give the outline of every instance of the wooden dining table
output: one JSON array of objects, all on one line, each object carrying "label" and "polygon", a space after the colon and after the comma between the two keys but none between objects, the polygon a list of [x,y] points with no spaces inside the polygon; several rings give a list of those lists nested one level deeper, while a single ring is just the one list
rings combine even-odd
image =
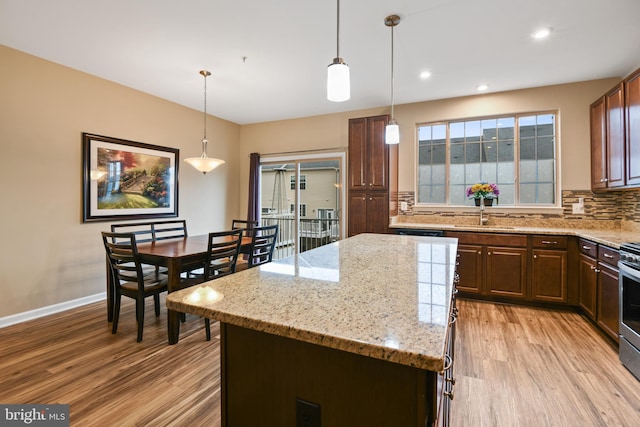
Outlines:
[{"label": "wooden dining table", "polygon": [[[168,278],[167,291],[170,293],[181,289],[181,273],[191,266],[195,269],[204,264],[207,256],[208,244],[208,235],[202,235],[190,236],[179,239],[172,239],[138,244],[137,248],[142,262],[146,264],[166,267]],[[172,310],[168,310],[168,344],[174,344],[178,342],[180,329],[180,313]],[[111,275],[107,273],[107,301],[108,319],[112,320],[115,292],[114,285],[111,280]],[[242,236],[241,253],[248,253],[251,245],[251,237]],[[224,238],[231,241],[231,237],[220,237],[221,242]]]}]

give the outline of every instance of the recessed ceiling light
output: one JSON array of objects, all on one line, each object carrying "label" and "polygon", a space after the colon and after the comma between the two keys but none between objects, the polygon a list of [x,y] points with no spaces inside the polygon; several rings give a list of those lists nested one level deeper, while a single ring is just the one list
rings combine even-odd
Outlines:
[{"label": "recessed ceiling light", "polygon": [[486,84],[481,84],[477,86],[477,90],[480,91],[485,91],[487,90],[489,86]]},{"label": "recessed ceiling light", "polygon": [[539,40],[547,38],[550,34],[552,30],[551,28],[541,28],[533,33],[531,36],[533,38]]},{"label": "recessed ceiling light", "polygon": [[433,74],[429,71],[424,71],[420,73],[420,78],[423,79],[427,79],[431,77],[432,75]]}]

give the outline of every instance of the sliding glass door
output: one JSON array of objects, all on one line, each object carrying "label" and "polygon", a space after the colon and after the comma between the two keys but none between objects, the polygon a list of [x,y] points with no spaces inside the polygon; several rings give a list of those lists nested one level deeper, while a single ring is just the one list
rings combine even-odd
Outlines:
[{"label": "sliding glass door", "polygon": [[274,258],[281,258],[318,247],[339,240],[345,235],[344,222],[342,217],[343,207],[345,202],[342,190],[344,179],[344,153],[322,154],[309,155],[268,157],[261,159],[261,225],[279,224],[279,235]]}]

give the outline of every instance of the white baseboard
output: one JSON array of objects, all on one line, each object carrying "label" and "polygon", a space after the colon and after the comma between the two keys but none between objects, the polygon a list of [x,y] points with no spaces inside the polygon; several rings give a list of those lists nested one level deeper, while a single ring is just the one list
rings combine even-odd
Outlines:
[{"label": "white baseboard", "polygon": [[85,305],[107,299],[106,298],[106,292],[96,294],[40,308],[0,318],[0,328],[2,328],[42,317]]}]

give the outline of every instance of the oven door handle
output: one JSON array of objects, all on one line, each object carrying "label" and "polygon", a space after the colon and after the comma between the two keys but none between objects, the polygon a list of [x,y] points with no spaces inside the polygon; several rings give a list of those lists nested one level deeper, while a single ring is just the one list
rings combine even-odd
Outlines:
[{"label": "oven door handle", "polygon": [[623,275],[629,277],[634,280],[640,282],[640,270],[635,269],[627,265],[621,261],[618,261],[618,266],[621,278]]}]

